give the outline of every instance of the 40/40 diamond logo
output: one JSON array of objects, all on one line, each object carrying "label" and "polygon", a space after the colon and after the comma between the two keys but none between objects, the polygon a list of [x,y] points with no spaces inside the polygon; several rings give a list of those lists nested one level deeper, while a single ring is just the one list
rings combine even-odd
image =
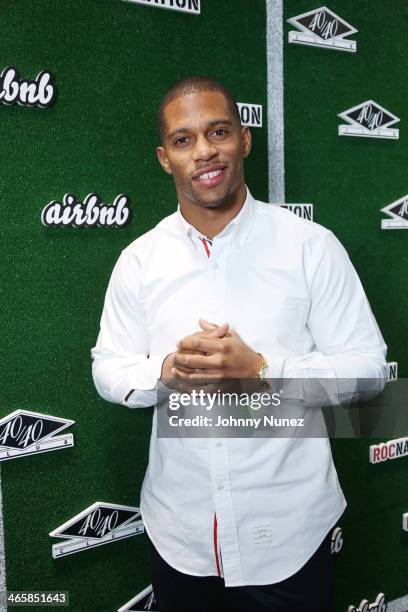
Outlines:
[{"label": "40/40 diamond logo", "polygon": [[399,139],[399,129],[389,129],[389,127],[399,121],[400,119],[380,105],[372,100],[368,100],[337,115],[349,123],[346,125],[339,125],[338,132],[340,136],[351,136],[376,138]]},{"label": "40/40 diamond logo", "polygon": [[345,40],[344,37],[355,33],[359,31],[349,24],[328,8],[324,6],[289,19],[288,22],[298,28],[302,32],[294,31],[289,31],[289,43],[340,50],[340,51],[355,52],[357,47],[356,41],[349,40]]},{"label": "40/40 diamond logo", "polygon": [[51,537],[67,538],[67,542],[52,545],[52,554],[55,559],[60,557],[136,535],[145,532],[139,508],[101,502],[96,502],[50,533]]},{"label": "40/40 diamond logo", "polygon": [[3,461],[24,456],[47,452],[59,449],[72,447],[74,443],[73,435],[69,433],[62,436],[55,436],[55,434],[72,425],[75,421],[20,409],[13,412],[0,420],[0,461]]},{"label": "40/40 diamond logo", "polygon": [[118,609],[118,612],[140,612],[147,611],[152,612],[157,610],[157,605],[154,594],[153,590],[152,585],[150,585],[125,604]]},{"label": "40/40 diamond logo", "polygon": [[408,229],[408,194],[401,198],[385,207],[380,210],[387,214],[392,218],[389,219],[381,219],[381,229]]}]

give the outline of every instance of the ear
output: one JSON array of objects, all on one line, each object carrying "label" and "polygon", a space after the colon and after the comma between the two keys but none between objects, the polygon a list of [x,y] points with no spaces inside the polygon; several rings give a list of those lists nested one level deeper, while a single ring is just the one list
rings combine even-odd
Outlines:
[{"label": "ear", "polygon": [[170,164],[164,147],[159,145],[156,149],[157,158],[165,172],[168,174],[172,174],[172,172]]},{"label": "ear", "polygon": [[241,130],[242,150],[243,158],[247,158],[251,150],[252,144],[252,138],[251,133],[248,127],[246,126],[245,126],[241,128]]}]

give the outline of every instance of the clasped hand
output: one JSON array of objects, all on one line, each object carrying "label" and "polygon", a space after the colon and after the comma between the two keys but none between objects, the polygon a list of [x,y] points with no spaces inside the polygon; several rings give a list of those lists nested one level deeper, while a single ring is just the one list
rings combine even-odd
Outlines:
[{"label": "clasped hand", "polygon": [[173,378],[193,385],[199,381],[209,381],[214,383],[228,379],[240,379],[257,378],[263,359],[261,355],[246,345],[239,335],[231,329],[227,322],[217,326],[203,319],[199,319],[201,330],[184,338],[177,343],[177,350],[166,357],[162,370],[162,378]]}]

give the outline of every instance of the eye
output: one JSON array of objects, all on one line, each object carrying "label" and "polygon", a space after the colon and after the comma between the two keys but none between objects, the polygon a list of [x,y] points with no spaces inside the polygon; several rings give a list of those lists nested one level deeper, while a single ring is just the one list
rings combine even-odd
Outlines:
[{"label": "eye", "polygon": [[228,134],[228,131],[222,128],[218,128],[211,133],[216,136],[221,137]]},{"label": "eye", "polygon": [[177,138],[174,142],[175,145],[178,146],[185,144],[188,142],[188,137],[185,136]]}]

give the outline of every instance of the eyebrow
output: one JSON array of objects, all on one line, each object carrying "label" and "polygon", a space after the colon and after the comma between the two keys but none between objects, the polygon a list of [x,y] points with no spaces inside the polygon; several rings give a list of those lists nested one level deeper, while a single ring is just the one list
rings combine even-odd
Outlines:
[{"label": "eyebrow", "polygon": [[[232,121],[227,119],[216,119],[209,122],[208,127],[209,128],[214,127],[214,126],[219,124],[232,125]],[[192,129],[191,128],[185,127],[180,127],[182,128],[178,128],[169,134],[168,134],[167,138],[171,139],[172,138],[176,135],[180,133],[184,133],[188,132]]]}]

